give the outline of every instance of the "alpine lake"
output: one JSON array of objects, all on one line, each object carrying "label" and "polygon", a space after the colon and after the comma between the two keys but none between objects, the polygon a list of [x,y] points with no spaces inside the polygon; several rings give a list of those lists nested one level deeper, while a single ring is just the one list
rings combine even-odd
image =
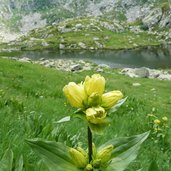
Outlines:
[{"label": "alpine lake", "polygon": [[171,46],[161,47],[163,46],[160,46],[156,47],[149,47],[133,49],[119,50],[98,50],[94,51],[82,50],[70,50],[44,51],[46,50],[40,51],[24,51],[21,55],[16,57],[26,57],[31,59],[32,60],[38,60],[42,58],[49,59],[63,59],[82,60],[89,61],[98,64],[104,64],[108,65],[113,68],[134,68],[145,67],[153,69],[170,69],[171,67]]}]

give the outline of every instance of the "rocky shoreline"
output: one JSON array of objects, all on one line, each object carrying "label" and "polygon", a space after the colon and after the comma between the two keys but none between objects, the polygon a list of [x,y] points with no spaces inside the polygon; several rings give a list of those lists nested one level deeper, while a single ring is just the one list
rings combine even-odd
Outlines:
[{"label": "rocky shoreline", "polygon": [[94,70],[96,72],[103,72],[105,68],[106,69],[110,69],[110,66],[109,66],[105,64],[100,64],[98,65],[94,63],[82,60],[78,60],[64,59],[49,59],[41,58],[38,60],[33,60],[29,58],[25,57],[20,58],[14,57],[4,57],[6,58],[22,62],[32,63],[35,64],[39,64],[48,68],[53,68],[57,70],[60,70],[70,72],[78,72]]},{"label": "rocky shoreline", "polygon": [[[22,62],[32,63],[35,64],[39,64],[49,68],[53,68],[57,70],[60,70],[68,72],[78,72],[94,70],[96,72],[104,72],[107,68],[107,70],[111,70],[114,69],[105,64],[99,64],[99,65],[88,61],[80,60],[62,59],[49,59],[41,58],[38,60],[33,60],[29,58],[25,57],[20,58],[14,57],[3,57],[10,59]],[[169,71],[153,69],[148,68],[144,67],[140,67],[142,68],[126,68],[122,69],[119,73],[134,78],[132,77],[145,78],[153,78],[161,80],[171,80],[171,73],[169,73]]]}]

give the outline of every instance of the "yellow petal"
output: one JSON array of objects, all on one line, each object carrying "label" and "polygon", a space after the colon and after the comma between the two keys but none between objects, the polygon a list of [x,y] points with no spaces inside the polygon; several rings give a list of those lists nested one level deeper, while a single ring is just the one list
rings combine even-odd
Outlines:
[{"label": "yellow petal", "polygon": [[71,105],[72,106],[78,108],[82,108],[84,105],[84,101],[86,101],[86,95],[84,90],[84,86],[81,84],[79,84],[79,85],[73,82],[71,82],[63,88],[63,91],[68,100]]},{"label": "yellow petal", "polygon": [[104,91],[105,85],[105,81],[104,77],[99,74],[93,74],[95,75],[90,76],[92,77],[86,76],[84,84],[85,90],[88,96],[89,96],[93,93],[98,93],[96,94],[102,95],[102,94]]},{"label": "yellow petal", "polygon": [[112,107],[121,99],[122,99],[123,95],[122,92],[118,91],[110,91],[112,92],[104,93],[102,96],[102,107],[103,107],[107,109],[111,108]]}]

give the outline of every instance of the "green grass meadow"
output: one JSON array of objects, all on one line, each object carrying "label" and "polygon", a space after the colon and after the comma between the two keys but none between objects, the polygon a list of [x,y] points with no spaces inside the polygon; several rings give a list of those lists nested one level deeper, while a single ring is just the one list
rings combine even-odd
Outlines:
[{"label": "green grass meadow", "polygon": [[[76,119],[70,122],[62,124],[58,124],[55,122],[63,117],[73,113],[74,109],[70,107],[65,98],[62,91],[63,87],[71,81],[79,83],[84,79],[86,75],[91,75],[95,73],[94,71],[85,71],[78,73],[74,73],[59,71],[34,64],[17,62],[15,61],[0,58],[0,132],[0,157],[1,159],[6,149],[11,148],[14,153],[14,165],[16,165],[20,157],[23,156],[24,164],[24,170],[28,171],[32,171],[46,170],[44,165],[40,165],[40,160],[37,156],[25,142],[25,139],[37,138],[41,138],[49,140],[65,142],[67,145],[72,146],[82,142],[82,146],[86,148],[87,142],[87,133],[83,121]],[[159,171],[171,171],[171,126],[170,122],[171,118],[171,81],[163,81],[155,79],[139,78],[132,78],[119,74],[118,70],[114,70],[106,70],[102,74],[106,79],[106,91],[117,90],[121,90],[128,98],[124,105],[112,116],[113,122],[102,136],[94,135],[93,139],[96,144],[99,145],[114,137],[129,136],[142,133],[151,130],[151,135],[143,144],[139,152],[138,158],[130,165],[127,171],[137,171],[142,168],[142,171],[147,171],[150,164],[154,159],[159,167]],[[153,114],[159,119],[165,116],[168,117],[167,127],[160,130],[156,135],[152,127],[153,123],[147,116],[149,114]],[[132,83],[140,83],[141,85],[137,87],[133,86]]]}]

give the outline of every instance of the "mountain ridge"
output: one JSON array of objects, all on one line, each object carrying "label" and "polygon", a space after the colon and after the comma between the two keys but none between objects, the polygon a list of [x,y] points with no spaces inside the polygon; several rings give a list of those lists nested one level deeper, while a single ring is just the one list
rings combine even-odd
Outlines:
[{"label": "mountain ridge", "polygon": [[[11,0],[0,0],[4,2],[3,6],[6,11],[11,11],[12,21],[6,19],[7,25],[3,24],[5,28],[9,27],[9,32],[12,31],[10,28],[14,22],[13,32],[17,33],[15,37],[12,38],[13,42],[9,43],[10,47],[19,47],[26,50],[35,50],[36,48],[32,48],[33,43],[38,49],[56,48],[61,49],[69,48],[97,49],[102,48],[113,49],[122,48],[120,45],[112,46],[108,44],[116,43],[115,38],[120,39],[121,37],[121,45],[124,41],[126,42],[123,48],[131,48],[139,46],[154,45],[158,45],[164,42],[171,42],[171,3],[165,0],[152,0],[154,1],[143,0],[139,1],[135,0],[111,0],[107,1],[101,0],[96,0],[92,1],[88,0],[85,1],[81,0],[51,0],[53,1],[46,0],[42,1],[38,0],[19,0],[15,1]],[[94,27],[101,28],[93,33],[91,33],[91,23]],[[90,40],[89,36],[85,38],[89,31],[92,38],[96,39],[98,36],[98,41]],[[111,42],[106,43],[104,37],[112,37]],[[48,32],[52,32],[56,30],[53,35],[49,35],[48,39],[46,36]],[[67,37],[65,43],[61,42],[63,35]],[[82,37],[78,28],[81,23],[81,30],[84,34]],[[60,32],[60,27],[64,23],[61,29],[65,29],[64,33]],[[138,35],[142,38],[141,42],[134,34]],[[88,21],[87,25],[84,25],[84,19]],[[19,38],[21,33],[25,35]],[[155,40],[150,40],[149,36],[150,36]],[[2,17],[2,13],[1,11],[0,20]],[[2,28],[3,21],[0,26]],[[89,30],[85,30],[88,26]],[[51,47],[51,43],[55,43]],[[74,40],[75,37],[79,40]],[[20,8],[20,13],[15,11],[19,11]],[[124,32],[120,33],[117,32]]]}]

